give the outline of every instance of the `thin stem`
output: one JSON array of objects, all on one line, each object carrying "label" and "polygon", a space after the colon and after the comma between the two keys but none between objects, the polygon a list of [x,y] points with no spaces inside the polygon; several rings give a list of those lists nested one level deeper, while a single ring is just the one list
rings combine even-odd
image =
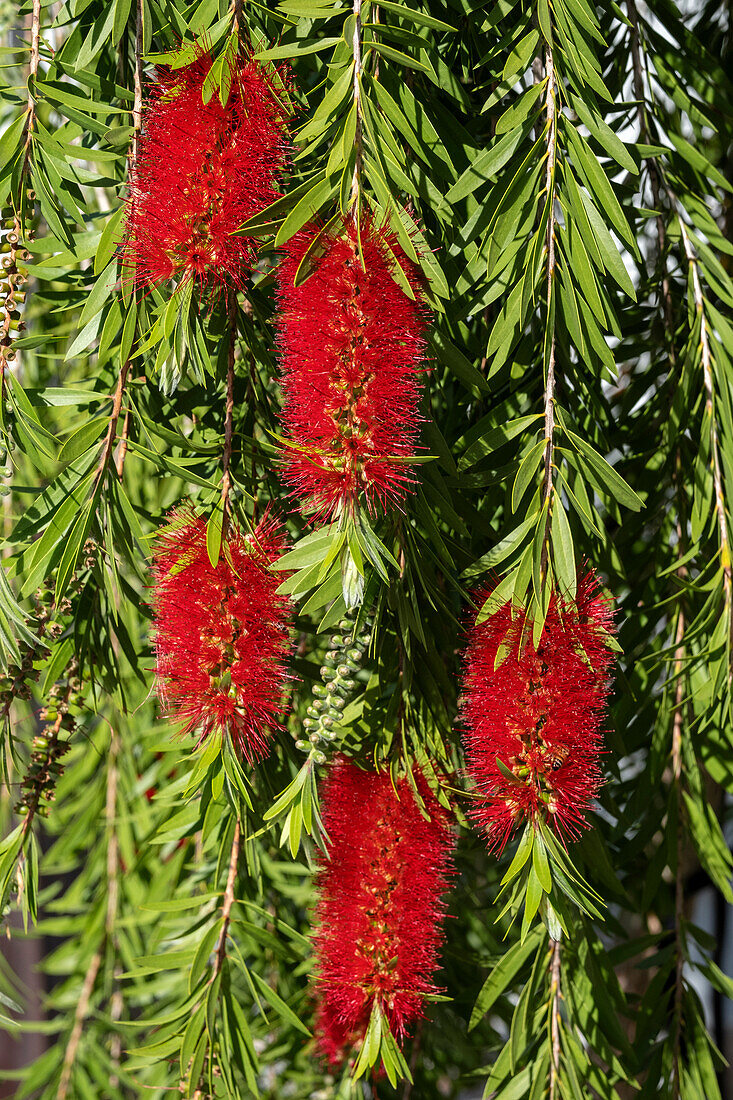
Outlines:
[{"label": "thin stem", "polygon": [[230,857],[227,880],[222,905],[222,925],[217,947],[213,970],[212,981],[221,972],[226,955],[226,943],[230,921],[230,916],[234,898],[240,847],[241,830],[239,820],[237,820],[235,826]]},{"label": "thin stem", "polygon": [[120,371],[113,401],[113,406],[102,452],[99,459],[95,481],[95,489],[103,477],[106,470],[116,442],[117,425],[119,420],[127,377],[129,372],[130,362],[126,360]]},{"label": "thin stem", "polygon": [[354,141],[355,157],[355,164],[350,198],[352,206],[356,205],[359,199],[363,154],[362,112],[361,93],[361,76],[363,69],[361,46],[361,35],[362,31],[361,16],[362,0],[353,0],[353,12],[355,19],[353,38],[352,42],[353,48],[354,69],[353,84],[353,99],[356,117],[356,121]]},{"label": "thin stem", "polygon": [[[40,53],[40,30],[41,0],[33,0],[31,20],[31,45],[29,67],[29,82],[34,81],[38,73]],[[36,118],[36,110],[35,89],[30,94],[29,98],[25,131],[25,141],[22,166],[20,172],[20,186],[21,193],[29,163]]]},{"label": "thin stem", "polygon": [[240,35],[241,33],[243,18],[243,5],[242,0],[233,0],[232,7],[232,12],[233,16],[232,27],[233,31]]},{"label": "thin stem", "polygon": [[546,102],[547,142],[546,191],[549,202],[549,214],[546,238],[547,264],[546,286],[547,306],[547,324],[551,327],[547,349],[544,402],[544,467],[542,493],[543,503],[547,505],[546,526],[541,555],[541,575],[546,574],[549,549],[550,505],[553,488],[553,463],[555,418],[554,409],[556,380],[555,371],[555,359],[556,349],[554,319],[555,237],[555,178],[557,134],[556,77],[552,50],[546,45],[545,52],[545,67],[547,83]]},{"label": "thin stem", "polygon": [[551,940],[550,983],[550,1028],[551,1050],[549,1073],[549,1100],[556,1100],[559,1087],[560,1055],[560,1030],[561,968],[561,945],[559,940]]}]

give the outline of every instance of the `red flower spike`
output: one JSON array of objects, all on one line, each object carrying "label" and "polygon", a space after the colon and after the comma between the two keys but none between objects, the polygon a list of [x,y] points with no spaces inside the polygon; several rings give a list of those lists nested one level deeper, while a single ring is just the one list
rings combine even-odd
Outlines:
[{"label": "red flower spike", "polygon": [[276,593],[283,576],[269,571],[269,565],[284,548],[278,525],[265,518],[248,538],[232,526],[215,569],[211,566],[206,547],[206,521],[189,506],[174,511],[167,526],[159,533],[154,553],[154,608],[156,623],[157,676],[159,693],[170,717],[184,723],[183,733],[198,732],[200,742],[219,730],[228,733],[241,756],[251,763],[265,756],[271,736],[276,731],[291,644],[289,634],[290,605],[288,599]]},{"label": "red flower spike", "polygon": [[[576,601],[565,600],[553,593],[542,638],[536,652],[529,638],[521,655],[519,649],[525,616],[520,612],[513,621],[509,603],[485,621],[472,627],[465,662],[463,717],[467,728],[466,743],[468,767],[479,797],[471,816],[487,835],[490,848],[502,850],[515,827],[524,821],[550,820],[558,834],[572,838],[588,825],[586,814],[602,782],[599,761],[602,744],[600,728],[609,689],[609,670],[614,658],[607,639],[613,628],[612,608],[602,594],[597,576],[590,572],[579,580]],[[503,661],[494,668],[500,646],[509,650]],[[491,591],[480,592],[477,602],[482,604]]]},{"label": "red flower spike", "polygon": [[217,88],[207,104],[202,103],[202,89],[213,59],[204,53],[190,65],[175,69],[162,68],[148,95],[133,173],[123,258],[134,271],[137,285],[159,284],[171,280],[196,280],[201,290],[242,288],[258,252],[253,238],[231,235],[248,219],[279,197],[274,185],[286,159],[286,113],[263,68],[251,59],[238,63],[226,105],[221,104]]},{"label": "red flower spike", "polygon": [[[282,419],[292,445],[284,453],[284,477],[292,489],[322,519],[353,513],[362,493],[370,510],[376,505],[399,504],[415,482],[406,459],[415,455],[419,426],[420,377],[425,350],[426,316],[417,273],[391,234],[362,219],[360,235],[353,219],[346,219],[339,234],[322,233],[309,278],[296,287],[294,277],[317,230],[312,226],[289,241],[277,274],[280,306],[279,332],[284,398]],[[417,299],[411,299],[394,280],[390,249],[395,255]]]},{"label": "red flower spike", "polygon": [[452,841],[447,814],[429,790],[419,771],[413,776],[431,819],[423,817],[408,776],[393,785],[389,772],[365,772],[344,758],[337,758],[330,770],[323,795],[324,821],[330,840],[329,859],[322,858],[318,880],[320,898],[317,910],[318,927],[315,934],[317,1015],[316,1026],[320,1050],[332,1066],[338,1064],[364,1035],[376,1000],[397,1039],[401,1041],[421,1013],[424,996],[438,991],[431,978],[437,966],[444,906],[441,896],[447,885]]}]

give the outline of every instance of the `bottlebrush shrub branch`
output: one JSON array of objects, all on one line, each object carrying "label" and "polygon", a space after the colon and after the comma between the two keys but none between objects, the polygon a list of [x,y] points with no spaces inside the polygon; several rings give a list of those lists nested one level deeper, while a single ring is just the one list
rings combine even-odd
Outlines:
[{"label": "bottlebrush shrub branch", "polygon": [[133,170],[124,255],[138,285],[158,284],[174,279],[184,282],[192,280],[203,290],[242,288],[258,252],[254,238],[234,234],[240,226],[279,197],[275,182],[283,169],[287,153],[287,113],[264,68],[251,58],[225,60],[231,65],[231,85],[226,101],[214,94],[204,103],[205,85],[213,62],[210,55],[202,52],[190,65],[158,68],[156,82],[151,85]]},{"label": "bottlebrush shrub branch", "polygon": [[283,550],[283,539],[277,524],[265,516],[249,538],[231,524],[216,567],[212,567],[207,550],[206,521],[189,506],[174,511],[167,526],[159,534],[154,554],[154,581],[153,602],[156,624],[157,677],[160,696],[171,717],[184,723],[183,733],[198,732],[198,744],[216,732],[228,735],[238,754],[250,764],[266,755],[269,740],[276,729],[291,647],[289,599],[277,594],[278,579],[268,568]]},{"label": "bottlebrush shrub branch", "polygon": [[413,777],[428,816],[424,816],[409,777],[403,777],[394,784],[390,772],[367,772],[341,756],[334,761],[326,781],[323,801],[324,821],[330,841],[328,856],[321,859],[315,943],[317,962],[315,989],[317,1000],[316,1028],[320,1050],[331,1065],[338,1065],[354,1050],[360,1051],[354,1070],[358,1076],[380,1060],[390,1079],[409,1073],[398,1047],[422,1012],[425,999],[438,993],[432,977],[437,966],[444,906],[441,897],[447,886],[452,842],[447,813],[437,802],[417,769]]},{"label": "bottlebrush shrub branch", "polygon": [[[296,276],[318,230],[311,226],[288,241],[277,276],[280,309],[278,331],[284,398],[282,421],[289,435],[283,457],[285,480],[307,510],[322,518],[354,517],[362,499],[369,509],[399,505],[415,482],[408,463],[415,456],[420,420],[421,374],[425,351],[426,314],[416,270],[404,255],[392,234],[364,217],[359,224],[349,216],[337,232],[322,232],[311,275],[299,284]],[[393,252],[414,294],[411,298],[395,281],[388,252]]]},{"label": "bottlebrush shrub branch", "polygon": [[[574,837],[588,824],[586,815],[601,782],[599,759],[602,744],[601,723],[605,711],[613,653],[609,641],[613,627],[612,610],[594,573],[587,573],[580,579],[575,601],[565,600],[553,590],[542,639],[535,649],[530,639],[524,610],[518,612],[508,602],[489,618],[473,625],[465,658],[463,718],[465,723],[468,771],[476,787],[477,801],[470,815],[488,837],[490,847],[502,850],[515,827],[525,821],[533,825],[548,821],[562,837]],[[481,605],[490,593],[482,592],[477,600]]]}]

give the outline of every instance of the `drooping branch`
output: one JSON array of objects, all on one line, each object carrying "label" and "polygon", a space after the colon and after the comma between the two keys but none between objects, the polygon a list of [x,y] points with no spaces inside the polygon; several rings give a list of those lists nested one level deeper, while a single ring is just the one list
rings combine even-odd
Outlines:
[{"label": "drooping branch", "polygon": [[550,511],[553,486],[553,465],[555,414],[554,410],[556,381],[555,372],[556,344],[554,322],[555,238],[555,176],[557,152],[557,120],[556,77],[551,47],[546,46],[545,51],[546,98],[547,156],[545,188],[549,205],[549,213],[546,237],[546,278],[547,324],[551,328],[545,339],[546,355],[544,401],[544,439],[542,501],[547,507],[547,516],[541,556],[541,572],[544,578],[547,569],[551,515]]},{"label": "drooping branch", "polygon": [[[142,0],[136,0],[136,20],[133,74],[133,132],[128,159],[128,174],[132,174],[136,162],[139,136],[142,124]],[[131,363],[129,357],[121,366],[114,397],[112,411],[97,469],[95,481],[95,489],[104,477],[113,454],[117,438],[117,430]],[[127,447],[127,438],[129,431],[129,412],[124,418],[123,435],[115,463],[115,467],[118,477],[122,478]]]},{"label": "drooping branch", "polygon": [[355,161],[350,200],[353,207],[358,203],[360,191],[363,155],[363,130],[362,125],[363,111],[361,99],[361,78],[363,67],[361,44],[361,36],[362,32],[361,15],[362,0],[353,0],[354,28],[352,43],[354,67],[353,80],[353,101],[355,113],[355,130],[354,139]]},{"label": "drooping branch", "polygon": [[119,854],[116,828],[118,775],[119,735],[113,729],[109,750],[105,805],[105,823],[107,831],[106,886],[107,903],[104,931],[100,942],[89,963],[75,1011],[71,1033],[65,1050],[61,1076],[57,1093],[57,1100],[65,1100],[69,1093],[74,1064],[97,978],[107,945],[113,937],[117,914],[119,887]]},{"label": "drooping branch", "polygon": [[[700,352],[706,398],[705,407],[710,420],[710,443],[716,514],[719,532],[721,560],[723,571],[724,601],[730,630],[733,634],[733,570],[728,519],[726,513],[718,431],[714,405],[714,383],[709,325],[706,315],[698,259],[690,238],[677,195],[665,175],[663,167],[653,157],[648,160],[650,184],[657,214],[656,221],[660,259],[663,266],[662,285],[663,316],[672,366],[677,364],[674,335],[674,311],[665,263],[666,230],[660,204],[662,190],[679,224],[686,259],[691,277],[695,307],[700,323]],[[646,88],[649,82],[649,75],[642,61],[641,29],[635,0],[627,0],[627,8],[631,25],[632,63],[635,95],[639,104],[638,111],[640,138],[644,143],[654,137],[648,110]],[[729,679],[733,673],[732,665],[729,669]]]},{"label": "drooping branch", "polygon": [[549,1001],[550,1023],[550,1040],[549,1089],[549,1100],[556,1100],[559,1094],[560,1050],[560,1030],[561,968],[561,945],[559,940],[550,940],[551,953],[550,960],[550,996]]},{"label": "drooping branch", "polygon": [[[678,219],[686,256],[692,278],[694,303],[700,323],[700,351],[706,397],[705,408],[710,421],[710,437],[715,503],[719,531],[721,562],[723,570],[724,600],[730,626],[732,613],[733,577],[729,529],[725,504],[718,432],[714,404],[714,386],[709,326],[705,311],[697,257],[684,222],[678,212]],[[729,678],[733,670],[729,667]]]},{"label": "drooping branch", "polygon": [[36,119],[35,81],[38,73],[40,54],[40,28],[41,0],[33,0],[31,20],[31,42],[29,66],[29,98],[26,119],[23,158],[20,173],[20,186],[21,195],[29,165]]}]

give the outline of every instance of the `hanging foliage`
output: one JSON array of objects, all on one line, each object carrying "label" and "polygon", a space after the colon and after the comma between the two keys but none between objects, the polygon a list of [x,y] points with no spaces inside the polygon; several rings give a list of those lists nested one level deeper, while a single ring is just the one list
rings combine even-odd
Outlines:
[{"label": "hanging foliage", "polygon": [[0,970],[0,1074],[22,1100],[312,1097],[316,1100],[485,1096],[501,1100],[713,1100],[726,1094],[724,1003],[733,990],[722,964],[730,942],[733,630],[733,391],[730,8],[716,3],[428,0],[278,0],[93,0],[59,5],[30,0],[3,14],[0,174],[0,483],[3,547],[0,575],[0,909],[8,936]]}]

